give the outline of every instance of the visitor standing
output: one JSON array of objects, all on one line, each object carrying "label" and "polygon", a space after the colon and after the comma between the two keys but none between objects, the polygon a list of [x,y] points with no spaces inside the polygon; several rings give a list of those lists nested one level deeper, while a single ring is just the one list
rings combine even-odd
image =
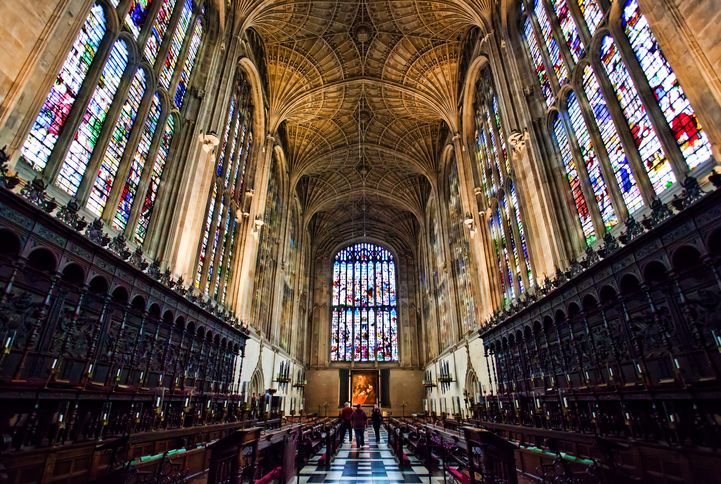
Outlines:
[{"label": "visitor standing", "polygon": [[375,434],[376,443],[380,442],[380,433],[379,433],[383,418],[381,410],[378,405],[375,405],[372,411],[371,415],[371,419]]},{"label": "visitor standing", "polygon": [[342,436],[341,441],[345,440],[346,431],[348,435],[349,443],[352,443],[352,417],[354,412],[351,406],[350,402],[346,402],[343,409],[341,410],[340,417],[342,421]]},{"label": "visitor standing", "polygon": [[352,425],[355,433],[356,441],[356,447],[361,448],[365,446],[364,436],[368,418],[366,413],[362,409],[359,403],[352,415]]}]

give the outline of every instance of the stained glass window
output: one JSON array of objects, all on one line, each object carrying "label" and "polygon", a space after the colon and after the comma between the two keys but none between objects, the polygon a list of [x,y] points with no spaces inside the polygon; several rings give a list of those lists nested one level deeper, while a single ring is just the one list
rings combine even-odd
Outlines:
[{"label": "stained glass window", "polygon": [[602,173],[600,164],[587,127],[582,115],[580,105],[573,91],[568,95],[567,102],[567,106],[570,123],[576,137],[581,157],[585,166],[588,177],[589,183],[596,199],[606,231],[610,231],[618,222],[611,200],[610,194]]},{"label": "stained glass window", "polygon": [[567,0],[551,0],[554,9],[562,32],[574,61],[577,62],[583,56],[585,48],[568,5]]},{"label": "stained glass window", "polygon": [[87,204],[88,209],[96,216],[101,216],[106,203],[118,168],[129,138],[146,86],[146,78],[144,69],[138,69],[129,90],[127,99],[123,105],[101,164]]},{"label": "stained glass window", "polygon": [[449,240],[454,278],[456,283],[462,328],[464,333],[472,329],[475,325],[475,307],[471,281],[470,248],[465,229],[464,222],[465,218],[461,203],[460,188],[455,155],[450,161],[448,181],[448,212],[450,224]]},{"label": "stained glass window", "polygon": [[103,70],[98,84],[94,92],[60,170],[56,184],[71,195],[75,195],[85,173],[86,168],[96,144],[128,61],[128,47],[125,41],[121,39],[115,43]]},{"label": "stained glass window", "polygon": [[145,57],[152,65],[155,61],[158,53],[164,36],[170,22],[173,10],[177,0],[164,0],[156,16],[145,46],[144,53]]},{"label": "stained glass window", "polygon": [[202,21],[197,20],[191,38],[188,51],[180,77],[174,99],[175,105],[179,108],[183,105],[183,101],[188,84],[197,56],[203,33]]},{"label": "stained glass window", "polygon": [[252,134],[253,114],[250,86],[242,70],[238,75],[226,116],[225,125],[215,165],[215,180],[212,186],[210,200],[207,207],[204,226],[199,251],[195,280],[195,285],[216,298],[222,298],[229,279],[229,267],[234,251],[236,227],[236,210],[243,202],[247,166],[253,149],[253,138]]},{"label": "stained glass window", "polygon": [[590,244],[597,239],[593,225],[593,221],[581,188],[581,184],[575,162],[561,117],[557,115],[554,120],[553,125],[555,137],[561,154],[561,158],[580,222],[587,244]]},{"label": "stained glass window", "polygon": [[132,33],[136,40],[139,36],[142,28],[146,20],[151,0],[132,0],[128,13],[125,20],[125,24]]},{"label": "stained glass window", "polygon": [[159,76],[160,83],[165,89],[169,89],[172,77],[186,36],[191,19],[192,13],[192,6],[193,0],[185,0],[182,11],[179,23],[174,32]]},{"label": "stained glass window", "polygon": [[[610,13],[608,6],[599,0],[575,0],[579,10],[569,0],[525,0],[520,3],[520,27],[532,68],[536,72],[547,107],[554,104],[559,114],[552,118],[548,130],[556,140],[586,242],[590,244],[602,235],[594,232],[591,214],[599,213],[606,231],[619,224],[618,215],[613,209],[625,207],[631,216],[645,207],[645,200],[663,193],[677,181],[672,162],[684,160],[691,170],[712,159],[710,143],[686,95],[640,9],[638,0],[623,0],[619,8]],[[573,81],[575,85],[565,104],[555,99],[557,85],[547,82],[552,70],[561,83]],[[566,45],[574,63],[568,66],[563,63],[559,44]],[[601,26],[609,14],[608,21],[620,27],[617,38]],[[679,149],[663,143],[670,137],[661,136],[659,129],[672,134]],[[588,52],[588,39],[581,31],[585,25],[597,50]],[[646,91],[646,79],[653,97],[642,96]],[[648,193],[642,193],[642,187],[648,187]],[[624,57],[627,50],[635,55]],[[638,71],[642,77],[633,77]]]},{"label": "stained glass window", "polygon": [[671,186],[676,180],[674,173],[653,127],[646,109],[640,98],[626,66],[621,58],[616,45],[611,36],[607,35],[602,39],[601,48],[601,62],[610,80],[623,112],[625,116],[647,172],[654,189],[659,194]]},{"label": "stained glass window", "polygon": [[79,90],[95,57],[98,48],[106,31],[106,20],[103,7],[96,3],[92,8],[84,24],[76,37],[59,73],[21,149],[22,156],[35,170],[40,171],[44,169],[62,129],[74,104]]},{"label": "stained glass window", "polygon": [[132,159],[128,175],[121,192],[118,209],[113,220],[113,226],[121,230],[124,230],[129,220],[137,189],[140,182],[141,174],[142,170],[145,165],[151,146],[152,140],[155,134],[161,113],[161,103],[159,95],[155,94],[153,98],[150,110],[136,151]]},{"label": "stained glass window", "polygon": [[577,0],[581,12],[588,28],[590,35],[594,34],[598,26],[603,19],[603,12],[599,4],[598,0]]},{"label": "stained glass window", "polygon": [[480,73],[476,86],[474,111],[476,139],[476,157],[482,177],[483,188],[485,203],[489,210],[488,225],[497,270],[499,285],[504,297],[504,305],[510,303],[513,298],[525,291],[528,282],[532,281],[532,273],[519,201],[514,182],[511,176],[510,159],[497,96],[494,88],[490,70],[486,69]]},{"label": "stained glass window", "polygon": [[712,155],[709,142],[675,74],[671,68],[650,28],[646,19],[640,12],[637,0],[628,0],[623,8],[622,25],[640,65],[648,80],[652,91],[671,130],[686,162],[691,169],[710,159]]},{"label": "stained glass window", "polygon": [[260,237],[258,253],[256,264],[255,299],[256,315],[255,320],[263,332],[268,335],[272,334],[273,326],[271,319],[273,305],[272,299],[267,296],[272,293],[275,281],[275,276],[278,264],[280,243],[278,243],[280,232],[281,218],[284,214],[282,191],[281,167],[275,150],[272,159],[271,174],[267,190],[263,219],[265,223],[260,230]]},{"label": "stained glass window", "polygon": [[[145,240],[165,167],[170,159],[173,135],[179,128],[180,116],[171,113],[171,107],[182,110],[195,64],[198,60],[204,34],[203,4],[195,11],[192,0],[130,0],[126,2],[110,0],[114,8],[105,10],[99,3],[93,6],[80,30],[21,150],[23,160],[36,170],[53,173],[55,185],[77,199],[93,215],[101,218],[139,243]],[[100,58],[95,58],[109,23],[120,25],[126,33],[115,40]],[[157,78],[130,60],[135,50],[160,71]],[[82,106],[73,106],[80,91],[88,93]],[[98,73],[88,78],[91,65],[98,65]],[[61,133],[67,126],[72,126],[73,132]],[[62,134],[63,145],[55,147]]]},{"label": "stained glass window", "polygon": [[343,249],[336,254],[333,265],[331,335],[331,346],[330,353],[331,361],[398,361],[398,337],[395,262],[392,253],[386,248],[370,243],[358,243]]},{"label": "stained glass window", "polygon": [[163,172],[169,154],[174,133],[175,133],[175,117],[171,114],[167,119],[162,135],[159,148],[153,165],[148,188],[141,208],[137,227],[135,233],[135,242],[142,244],[146,236],[154,206],[155,201]]},{"label": "stained glass window", "polygon": [[542,94],[545,101],[548,106],[552,105],[555,99],[548,75],[533,29],[532,22],[530,16],[526,16],[523,23],[524,37],[527,43],[538,81],[540,85]]},{"label": "stained glass window", "polygon": [[542,35],[542,39],[545,44],[554,72],[558,81],[561,86],[568,82],[568,69],[561,57],[559,46],[553,34],[551,24],[543,1],[536,0],[534,10]]},{"label": "stained glass window", "polygon": [[584,67],[583,80],[583,87],[611,164],[616,180],[629,213],[633,213],[643,207],[643,201],[633,173],[614,124],[605,99],[592,68],[588,65]]}]

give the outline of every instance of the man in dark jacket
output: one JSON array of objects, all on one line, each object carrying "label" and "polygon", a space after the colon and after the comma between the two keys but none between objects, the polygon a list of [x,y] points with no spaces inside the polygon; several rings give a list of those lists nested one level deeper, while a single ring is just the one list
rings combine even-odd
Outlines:
[{"label": "man in dark jacket", "polygon": [[355,433],[356,439],[356,445],[358,449],[365,446],[364,436],[365,430],[367,423],[368,418],[366,413],[362,409],[359,403],[352,415],[352,425]]},{"label": "man in dark jacket", "polygon": [[373,411],[372,409],[371,418],[372,424],[374,429],[376,442],[380,442],[380,428],[383,421],[383,418],[381,410],[378,405],[375,405]]},{"label": "man in dark jacket", "polygon": [[351,424],[352,416],[354,412],[351,406],[350,402],[346,402],[344,408],[341,410],[340,417],[342,421],[342,442],[345,438],[346,431],[348,435],[349,443],[352,443],[352,426]]}]

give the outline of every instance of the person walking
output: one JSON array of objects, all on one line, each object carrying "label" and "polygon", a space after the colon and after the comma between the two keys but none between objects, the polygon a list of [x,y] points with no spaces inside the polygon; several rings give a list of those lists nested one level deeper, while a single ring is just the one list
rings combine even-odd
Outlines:
[{"label": "person walking", "polygon": [[360,404],[358,404],[353,412],[352,417],[352,425],[355,433],[356,441],[356,447],[361,448],[365,446],[364,434],[368,419],[367,415],[362,409]]},{"label": "person walking", "polygon": [[352,417],[354,412],[351,406],[350,402],[345,402],[344,408],[341,410],[340,417],[342,421],[342,436],[341,441],[345,440],[345,436],[347,431],[349,443],[352,443]]},{"label": "person walking", "polygon": [[383,418],[381,410],[378,405],[375,405],[372,411],[371,415],[371,419],[375,434],[376,443],[380,442],[380,433],[379,433],[381,425],[383,421]]}]

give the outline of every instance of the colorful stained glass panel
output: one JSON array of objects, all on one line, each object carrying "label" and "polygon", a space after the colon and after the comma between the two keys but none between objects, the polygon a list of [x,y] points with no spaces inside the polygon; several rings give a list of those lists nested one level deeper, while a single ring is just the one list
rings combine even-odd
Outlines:
[{"label": "colorful stained glass panel", "polygon": [[106,31],[106,21],[103,6],[95,4],[92,8],[82,28],[76,37],[59,73],[21,149],[22,156],[35,170],[42,171],[45,167],[67,118],[74,104],[76,98]]},{"label": "colorful stained glass panel", "polygon": [[125,151],[130,134],[136,119],[138,110],[146,88],[146,78],[144,69],[138,69],[129,89],[128,96],[122,108],[104,156],[99,168],[97,177],[93,186],[86,206],[95,216],[100,217],[104,209],[122,157]]},{"label": "colorful stained glass panel", "polygon": [[684,158],[691,169],[712,158],[710,143],[676,76],[662,51],[645,18],[640,11],[637,0],[627,0],[623,11],[622,25],[654,95],[669,125]]},{"label": "colorful stained glass panel", "polygon": [[553,123],[553,128],[560,152],[561,158],[579,219],[586,241],[589,245],[596,240],[597,237],[594,230],[592,218],[581,188],[581,184],[575,162],[571,150],[566,131],[560,116],[556,116]]},{"label": "colorful stained glass panel", "polygon": [[590,66],[586,66],[584,70],[583,81],[584,90],[603,142],[616,180],[629,213],[633,213],[644,206],[642,197],[613,121],[604,97],[593,70]]},{"label": "colorful stained glass panel", "polygon": [[180,76],[174,99],[175,105],[179,110],[183,105],[184,98],[193,69],[195,65],[203,34],[203,28],[201,20],[199,18],[195,23],[189,46],[187,55]]},{"label": "colorful stained glass panel", "polygon": [[331,333],[330,357],[332,361],[397,361],[398,356],[396,319],[395,314],[396,297],[395,280],[395,265],[392,254],[385,248],[368,243],[357,243],[342,250],[336,255],[333,265],[333,273]]},{"label": "colorful stained glass panel", "polygon": [[121,39],[116,41],[101,74],[99,82],[92,96],[60,170],[56,183],[61,188],[74,197],[85,174],[87,166],[97,142],[116,93],[128,61],[128,47],[125,41]]},{"label": "colorful stained glass panel", "polygon": [[609,231],[619,223],[613,207],[609,191],[601,170],[601,166],[589,134],[588,128],[584,120],[579,103],[574,92],[571,92],[567,99],[567,104],[569,119],[577,140],[580,151],[588,176],[589,181],[595,197],[606,231]]},{"label": "colorful stained glass panel", "polygon": [[558,44],[553,34],[550,21],[544,5],[544,1],[536,1],[534,8],[536,19],[540,28],[547,51],[559,84],[562,86],[568,82],[568,69],[561,56],[560,49]]},{"label": "colorful stained glass panel", "polygon": [[582,40],[579,34],[576,24],[569,7],[567,0],[551,0],[554,9],[559,22],[560,27],[570,52],[575,62],[577,62],[583,56],[585,48]]},{"label": "colorful stained glass panel", "polygon": [[141,210],[135,234],[135,239],[138,244],[142,244],[145,239],[153,211],[155,200],[166,162],[169,154],[172,141],[175,130],[175,118],[171,114],[167,119],[162,135],[151,174],[149,184]]},{"label": "colorful stained glass panel", "polygon": [[548,75],[533,28],[531,18],[526,15],[523,25],[524,35],[534,67],[541,91],[547,106],[552,105],[555,98]]},{"label": "colorful stained glass panel", "polygon": [[177,0],[164,0],[155,17],[153,25],[145,45],[144,53],[145,59],[152,64],[155,63],[159,50],[171,19],[173,10]]},{"label": "colorful stained glass panel", "polygon": [[128,13],[125,19],[125,24],[136,40],[138,38],[147,18],[150,4],[152,0],[132,0],[130,6]]},{"label": "colorful stained glass panel", "polygon": [[121,192],[119,204],[113,222],[113,226],[120,230],[124,230],[129,220],[138,186],[144,169],[161,113],[161,104],[159,95],[156,93],[153,97],[147,119],[136,150],[131,162],[130,167],[125,183]]},{"label": "colorful stained glass panel", "polygon": [[614,41],[610,35],[606,35],[602,40],[601,47],[601,62],[611,82],[636,144],[653,187],[658,195],[673,185],[676,179],[672,169],[650,120],[645,107],[641,101],[626,66],[621,58]]},{"label": "colorful stained glass panel", "polygon": [[160,84],[166,89],[170,89],[170,84],[175,70],[183,43],[186,36],[192,15],[192,0],[185,0],[182,10],[180,20],[173,34],[159,77]]}]

